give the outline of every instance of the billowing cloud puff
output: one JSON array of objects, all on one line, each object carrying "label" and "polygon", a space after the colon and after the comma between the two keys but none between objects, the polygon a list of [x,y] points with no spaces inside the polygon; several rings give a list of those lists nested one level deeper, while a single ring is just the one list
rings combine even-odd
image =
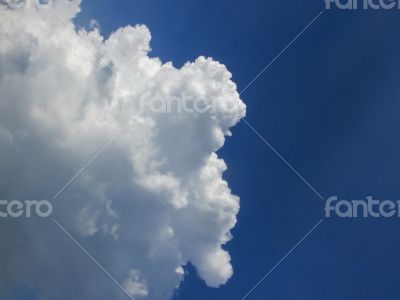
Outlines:
[{"label": "billowing cloud puff", "polygon": [[[235,226],[240,200],[233,195],[222,176],[227,167],[215,152],[223,146],[230,129],[245,115],[245,107],[225,66],[208,58],[201,57],[177,70],[172,63],[163,63],[157,58],[149,57],[151,34],[146,26],[123,27],[105,39],[94,25],[90,31],[76,29],[72,20],[81,7],[79,1],[57,0],[49,7],[11,10],[0,4],[0,188],[2,199],[51,199],[80,168],[103,148],[94,161],[53,200],[54,210],[53,217],[134,297],[153,300],[170,298],[184,277],[184,266],[191,263],[208,286],[217,287],[227,282],[233,273],[229,255],[222,247],[231,239],[230,230]],[[36,289],[39,299],[127,299],[125,295],[107,277],[50,219],[34,218],[0,219],[1,256],[0,291],[22,286]],[[171,100],[170,110],[160,111],[166,99]],[[179,109],[177,99],[184,99],[185,109]]]}]

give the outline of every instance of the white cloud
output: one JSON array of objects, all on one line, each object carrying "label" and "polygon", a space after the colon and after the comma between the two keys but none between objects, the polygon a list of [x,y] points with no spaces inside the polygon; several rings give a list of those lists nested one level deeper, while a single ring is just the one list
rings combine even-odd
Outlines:
[{"label": "white cloud", "polygon": [[90,29],[101,29],[101,27],[97,20],[93,19],[90,21]]},{"label": "white cloud", "polygon": [[[240,200],[230,192],[227,182],[221,178],[227,165],[214,153],[222,147],[231,127],[235,125],[245,113],[245,106],[240,99],[230,74],[223,65],[208,58],[201,57],[179,69],[156,58],[149,57],[151,34],[145,25],[123,27],[106,39],[95,28],[91,31],[80,30],[78,34],[85,42],[84,46],[49,9],[40,8],[17,11],[0,9],[0,190],[2,199],[49,199],[105,144],[131,120],[131,126],[54,201],[55,217],[132,295],[150,299],[168,299],[184,277],[183,266],[191,262],[208,286],[217,287],[227,282],[233,273],[229,254],[221,247],[231,239],[230,230],[235,226]],[[127,299],[125,295],[64,235],[49,221],[31,219],[4,220],[0,227],[2,269],[0,276],[0,290],[22,285],[38,287],[42,299]],[[208,99],[218,108],[216,113],[190,114],[161,114],[139,108],[139,98],[143,95],[172,97],[184,94]],[[55,12],[71,26],[80,6],[79,1],[59,0],[53,2]],[[109,71],[109,67],[116,71],[113,76]],[[106,66],[95,58],[101,57]]]},{"label": "white cloud", "polygon": [[131,270],[130,275],[130,277],[125,281],[124,285],[124,289],[133,297],[140,297],[138,296],[144,297],[148,296],[148,292],[147,288],[146,283],[140,280],[140,276],[138,271],[134,270]]}]

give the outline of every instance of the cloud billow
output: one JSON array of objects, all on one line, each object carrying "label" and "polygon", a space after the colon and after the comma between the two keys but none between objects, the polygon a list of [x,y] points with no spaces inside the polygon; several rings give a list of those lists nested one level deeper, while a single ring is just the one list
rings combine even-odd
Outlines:
[{"label": "cloud billow", "polygon": [[[231,238],[230,230],[235,226],[239,207],[239,198],[232,193],[222,176],[227,167],[215,152],[222,147],[232,127],[244,116],[246,109],[225,66],[209,58],[200,57],[194,62],[188,62],[180,69],[149,56],[151,34],[145,25],[122,27],[105,39],[95,26],[91,31],[75,28],[73,20],[80,8],[80,1],[52,0],[52,7],[15,10],[0,9],[0,180],[1,199],[49,199],[100,149],[128,124],[123,133],[62,193],[53,201],[55,218],[117,279],[132,296],[141,299],[169,299],[184,277],[184,266],[191,263],[208,286],[217,287],[226,283],[233,273],[229,254],[222,248]],[[0,290],[5,291],[18,285],[38,289],[41,299],[127,299],[83,253],[49,221],[34,219],[0,219],[1,254],[5,264],[0,274]],[[183,95],[210,100],[216,110],[212,113],[160,113],[140,107],[140,97],[146,94],[152,97],[179,97]]]}]

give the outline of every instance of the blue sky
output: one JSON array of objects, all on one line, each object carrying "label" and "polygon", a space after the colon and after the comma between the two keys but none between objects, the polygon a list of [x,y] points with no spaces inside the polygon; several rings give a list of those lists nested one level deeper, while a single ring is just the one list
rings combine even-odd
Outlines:
[{"label": "blue sky", "polygon": [[[399,11],[349,11],[331,10],[324,13],[241,97],[247,105],[247,119],[269,143],[324,197],[335,195],[345,199],[362,199],[370,195],[377,199],[400,199],[399,184],[400,144],[398,140],[398,114],[400,110],[398,76],[400,43],[398,37]],[[84,0],[77,23],[87,27],[90,20],[95,19],[100,23],[102,34],[107,35],[126,24],[146,24],[152,33],[152,56],[160,57],[163,62],[172,61],[178,67],[202,55],[209,56],[225,64],[232,73],[240,91],[325,7],[320,0],[305,1],[188,1]],[[236,227],[233,232],[234,239],[226,246],[232,257],[235,274],[226,285],[218,289],[207,288],[190,266],[188,276],[173,300],[222,299],[241,299],[324,215],[324,202],[253,132],[242,122],[233,129],[233,134],[219,153],[229,166],[225,176],[235,194],[241,197],[241,209]],[[247,299],[365,299],[398,299],[397,283],[400,262],[399,219],[342,219],[335,218],[324,221]],[[31,296],[21,295],[14,299],[29,299]]]},{"label": "blue sky", "polygon": [[[399,68],[398,11],[345,11],[333,10],[326,12],[249,89],[241,96],[248,106],[247,119],[324,197],[338,195],[345,199],[361,199],[371,195],[379,199],[397,199],[399,182],[398,172],[400,145],[397,137],[400,87],[396,73]],[[89,1],[83,2],[83,12],[79,18],[80,25],[93,18],[99,21],[105,34],[123,25],[141,23],[146,24],[152,32],[152,55],[158,56],[164,61],[172,61],[178,66],[201,55],[210,56],[224,63],[232,73],[240,90],[324,8],[322,1],[227,1]],[[207,288],[197,277],[193,268],[174,299],[240,299],[323,216],[324,204],[243,122],[233,130],[233,135],[220,153],[230,167],[225,175],[235,193],[241,196],[241,210],[238,224],[233,233],[234,238],[227,247],[232,255],[235,274],[226,286],[216,289]],[[330,219],[324,223],[265,280],[248,298],[254,299],[398,299],[397,282],[400,258],[397,220]]]}]

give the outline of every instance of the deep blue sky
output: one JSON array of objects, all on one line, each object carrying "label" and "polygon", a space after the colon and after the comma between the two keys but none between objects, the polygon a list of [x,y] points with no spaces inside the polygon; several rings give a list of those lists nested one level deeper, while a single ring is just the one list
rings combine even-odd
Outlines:
[{"label": "deep blue sky", "polygon": [[[325,198],[334,195],[347,199],[360,199],[372,194],[377,199],[400,199],[399,186],[400,144],[398,140],[400,103],[400,87],[397,73],[400,66],[400,40],[398,30],[400,23],[400,11],[343,11],[333,10],[327,12],[241,96],[248,106],[248,120]],[[117,1],[95,0],[84,0],[78,24],[85,27],[91,19],[99,20],[104,36],[124,25],[143,23],[152,31],[152,56],[159,56],[164,62],[172,60],[177,67],[201,55],[210,56],[225,64],[232,73],[240,90],[310,21],[325,7],[322,0],[258,1],[166,0],[121,0]],[[244,124],[236,126],[220,155],[226,160],[229,168],[225,176],[234,192],[241,197],[241,210],[233,241],[227,247],[232,256],[235,274],[227,285],[218,289],[207,288],[192,269],[174,300],[239,299],[323,216],[324,203]],[[248,299],[312,300],[329,299],[353,300],[358,299],[400,299],[397,285],[400,272],[400,240],[398,219],[330,219],[324,223],[278,268],[267,279]]]}]

